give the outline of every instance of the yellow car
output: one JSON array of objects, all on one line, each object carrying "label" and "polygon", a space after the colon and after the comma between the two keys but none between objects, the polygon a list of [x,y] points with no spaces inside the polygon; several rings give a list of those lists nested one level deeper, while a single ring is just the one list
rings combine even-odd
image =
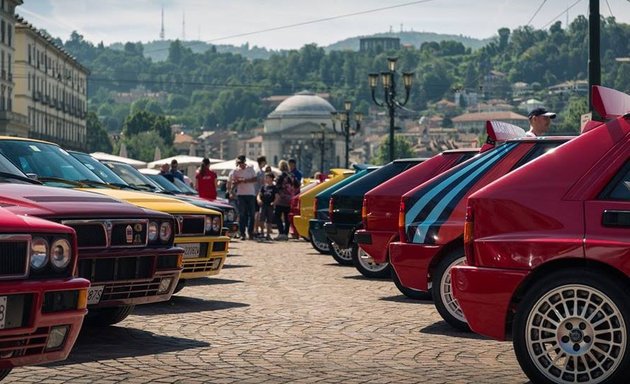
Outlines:
[{"label": "yellow car", "polygon": [[218,274],[224,264],[228,251],[229,237],[221,235],[223,224],[222,214],[218,211],[200,207],[169,197],[151,193],[111,188],[80,162],[56,144],[37,140],[12,137],[0,137],[0,152],[26,174],[36,176],[39,181],[49,186],[76,188],[112,197],[145,208],[168,213],[174,216],[178,224],[175,239],[175,245],[185,249],[183,270],[175,292],[182,290],[186,279],[198,278]]},{"label": "yellow car", "polygon": [[[320,192],[348,177],[354,174],[356,172],[345,169],[335,169],[330,170],[331,177],[327,180],[316,186],[300,194],[299,199],[300,214],[293,216],[293,223],[300,237],[311,240],[309,232],[309,221],[315,217],[314,212],[314,208],[315,196]],[[323,244],[312,244],[319,252],[328,253],[328,244],[321,243]]]}]

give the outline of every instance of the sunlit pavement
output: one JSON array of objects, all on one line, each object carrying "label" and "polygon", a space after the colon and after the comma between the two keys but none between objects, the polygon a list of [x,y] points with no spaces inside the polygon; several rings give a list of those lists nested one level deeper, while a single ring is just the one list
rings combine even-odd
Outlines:
[{"label": "sunlit pavement", "polygon": [[174,297],[170,302],[137,307],[133,315],[117,326],[84,329],[68,360],[50,365],[15,369],[5,382],[28,383],[179,383],[213,382],[222,383],[266,383],[293,382],[316,383],[527,383],[516,361],[510,343],[501,343],[453,330],[443,322],[431,302],[413,302],[402,296],[391,281],[364,279],[354,268],[338,266],[331,257],[319,254],[306,242],[292,240],[288,242],[259,243],[252,241],[234,241],[224,270],[218,276],[195,281]]}]

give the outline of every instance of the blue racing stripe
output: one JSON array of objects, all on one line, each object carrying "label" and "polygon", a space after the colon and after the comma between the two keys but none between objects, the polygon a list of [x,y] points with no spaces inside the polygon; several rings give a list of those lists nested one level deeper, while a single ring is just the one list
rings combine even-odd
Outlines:
[{"label": "blue racing stripe", "polygon": [[[471,188],[477,177],[503,158],[503,156],[494,156],[492,161],[488,161],[478,167],[469,175],[447,193],[436,205],[430,213],[417,227],[413,239],[412,243],[424,243],[426,240],[427,231],[438,219],[445,209],[462,190]],[[504,148],[502,147],[497,150],[497,154],[504,155],[509,149],[508,147],[502,151],[499,150]]]},{"label": "blue racing stripe", "polygon": [[422,196],[405,214],[405,222],[406,230],[415,221],[417,216],[428,203],[439,194],[460,178],[470,172],[474,172],[474,170],[487,162],[493,161],[496,157],[500,157],[503,153],[505,151],[512,148],[517,143],[509,143],[500,147],[489,153],[488,156],[472,162],[461,169],[454,173],[422,195]]}]

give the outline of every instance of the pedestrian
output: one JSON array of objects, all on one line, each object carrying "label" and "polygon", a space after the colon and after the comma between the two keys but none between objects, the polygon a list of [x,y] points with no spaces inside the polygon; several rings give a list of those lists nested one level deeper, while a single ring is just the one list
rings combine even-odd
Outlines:
[{"label": "pedestrian", "polygon": [[275,240],[288,240],[288,236],[290,225],[289,219],[290,205],[291,198],[294,196],[297,182],[291,173],[287,161],[281,160],[279,163],[278,167],[282,173],[278,178],[276,182],[276,186],[278,190],[274,204],[275,208],[274,212],[279,233]]},{"label": "pedestrian", "polygon": [[[266,177],[265,169],[267,162],[265,156],[259,156],[257,159],[258,166],[258,170],[256,174],[257,178],[257,181],[255,190],[257,195],[265,183],[265,175]],[[257,200],[257,207],[255,215],[254,232],[255,237],[261,236],[264,232],[264,223],[261,217],[260,203]]]},{"label": "pedestrian", "polygon": [[254,218],[256,207],[256,196],[255,185],[257,180],[256,175],[256,171],[250,166],[246,165],[246,157],[243,155],[239,155],[236,162],[237,167],[231,174],[228,183],[228,191],[231,186],[236,186],[236,197],[239,213],[239,223],[240,237],[246,240],[246,232],[250,240],[254,240]]},{"label": "pedestrian", "polygon": [[174,178],[178,179],[183,182],[184,182],[184,176],[182,172],[178,170],[178,163],[176,159],[173,159],[171,162],[170,172]]},{"label": "pedestrian", "polygon": [[170,167],[168,163],[165,163],[161,165],[159,174],[167,179],[171,182],[174,182],[174,178],[172,174],[170,172]]},{"label": "pedestrian", "polygon": [[288,161],[289,168],[291,173],[294,177],[297,183],[298,192],[299,194],[299,189],[302,183],[303,175],[301,171],[297,169],[296,161],[294,158],[290,158]]},{"label": "pedestrian", "polygon": [[209,169],[210,162],[208,158],[203,158],[202,162],[199,169],[197,171],[195,177],[196,184],[195,186],[199,194],[199,197],[210,200],[217,200],[217,174],[213,171]]},{"label": "pedestrian", "polygon": [[541,136],[545,134],[549,128],[551,123],[551,119],[555,119],[557,113],[549,112],[544,108],[540,107],[534,109],[529,113],[528,117],[530,125],[530,129],[525,135],[531,137],[536,137]]},{"label": "pedestrian", "polygon": [[[263,237],[267,240],[272,240],[271,236],[272,230],[272,225],[275,217],[274,212],[274,204],[278,190],[274,183],[275,175],[270,172],[265,174],[264,179],[264,183],[259,192],[257,198],[257,200],[260,206],[260,221],[265,224],[266,230],[266,236]],[[264,236],[264,229],[260,234]]]}]

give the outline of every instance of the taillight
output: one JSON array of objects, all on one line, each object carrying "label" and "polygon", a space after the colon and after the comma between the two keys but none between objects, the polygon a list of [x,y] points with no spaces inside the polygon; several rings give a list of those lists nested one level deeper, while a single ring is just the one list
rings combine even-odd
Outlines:
[{"label": "taillight", "polygon": [[405,223],[405,199],[401,198],[399,214],[399,218],[398,222],[399,232],[400,241],[403,242],[407,242]]},{"label": "taillight", "polygon": [[473,245],[474,241],[474,220],[473,211],[471,206],[467,206],[466,213],[466,217],[464,225],[464,235],[463,233],[464,241],[464,248],[468,265],[474,265],[474,249]]},{"label": "taillight", "polygon": [[334,199],[335,198],[331,197],[330,196],[328,209],[329,219],[331,221],[333,221],[334,200]]},{"label": "taillight", "polygon": [[361,216],[362,220],[363,228],[367,229],[367,199],[365,196],[363,199],[361,212]]},{"label": "taillight", "polygon": [[297,201],[297,209],[296,207],[297,212],[301,213],[301,200],[298,196]]},{"label": "taillight", "polygon": [[314,199],[313,208],[313,214],[316,219],[317,215],[317,199],[318,198]]}]

